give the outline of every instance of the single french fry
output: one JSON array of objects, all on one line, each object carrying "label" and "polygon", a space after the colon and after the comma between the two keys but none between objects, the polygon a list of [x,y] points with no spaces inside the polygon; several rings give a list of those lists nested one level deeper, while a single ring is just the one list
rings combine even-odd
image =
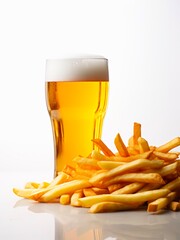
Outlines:
[{"label": "single french fry", "polygon": [[121,188],[122,188],[128,184],[130,183],[126,183],[122,182],[121,183],[117,183],[110,185],[107,187],[109,192],[110,193],[111,193]]},{"label": "single french fry", "polygon": [[47,182],[43,182],[39,184],[38,189],[43,189],[48,187],[49,185],[49,183]]},{"label": "single french fry", "polygon": [[[136,143],[135,145],[134,141],[134,137],[133,136],[129,138],[128,143],[127,149],[130,149],[132,153],[135,152],[133,153],[137,152],[137,154],[140,154],[139,147],[140,146]],[[134,155],[136,154],[131,154]]]},{"label": "single french fry", "polygon": [[98,163],[98,166],[102,169],[109,170],[121,165],[125,164],[125,162],[121,162],[111,161],[98,161],[97,165]]},{"label": "single french fry", "polygon": [[94,189],[90,188],[84,188],[83,191],[83,193],[85,197],[89,196],[93,196],[97,194],[92,190]]},{"label": "single french fry", "polygon": [[88,181],[89,179],[89,177],[84,174],[76,172],[73,177],[72,180],[84,180]]},{"label": "single french fry", "polygon": [[103,194],[108,194],[109,192],[110,191],[106,188],[101,188],[93,187],[92,189],[95,193],[96,194],[98,195]]},{"label": "single french fry", "polygon": [[170,182],[176,179],[178,176],[177,172],[170,174],[164,177],[164,178],[167,184],[168,181],[169,182]]},{"label": "single french fry", "polygon": [[143,183],[138,182],[134,182],[132,183],[131,183],[111,193],[111,194],[115,195],[114,194],[116,195],[117,194],[128,194],[137,192],[138,190],[142,188],[145,184]]},{"label": "single french fry", "polygon": [[177,159],[178,155],[177,153],[170,153],[172,152],[166,153],[155,151],[153,151],[153,154],[160,159],[162,159],[168,161],[172,161],[176,159]]},{"label": "single french fry", "polygon": [[132,155],[128,157],[124,157],[118,156],[109,157],[110,159],[108,160],[112,160],[122,162],[129,162],[140,159],[148,159],[152,153],[152,151],[148,151],[150,152],[147,152],[135,155]]},{"label": "single french fry", "polygon": [[158,198],[167,196],[167,195],[170,191],[167,189],[159,189],[157,190],[153,190],[145,192],[140,193],[128,194],[121,194],[117,195],[107,194],[93,196],[81,198],[79,199],[80,203],[81,201],[82,207],[90,207],[94,204],[102,202],[116,202],[128,204],[133,204],[142,203],[148,201],[152,201],[158,199]]},{"label": "single french fry", "polygon": [[24,187],[26,189],[37,189],[39,187],[39,183],[33,182],[27,182]]},{"label": "single french fry", "polygon": [[91,187],[91,185],[88,181],[82,180],[73,180],[69,182],[68,182],[58,185],[51,189],[40,197],[38,200],[40,202],[50,202],[50,201],[59,197],[64,194],[70,193],[80,189]]},{"label": "single french fry", "polygon": [[137,151],[139,154],[139,151],[138,138],[141,137],[141,124],[134,122],[133,131],[133,136],[129,138],[128,143],[128,147],[132,147],[130,148],[135,150],[133,151]]},{"label": "single french fry", "polygon": [[141,154],[142,153],[150,151],[150,148],[148,143],[144,138],[140,137],[138,139],[139,150]]},{"label": "single french fry", "polygon": [[97,203],[91,206],[89,210],[90,213],[95,213],[112,212],[128,210],[136,209],[139,205],[135,206],[133,205],[129,205],[121,203],[115,202],[99,202],[101,203]]},{"label": "single french fry", "polygon": [[93,158],[97,160],[104,161],[109,161],[124,162],[128,162],[133,161],[139,159],[148,159],[149,157],[152,153],[152,151],[147,152],[140,154],[139,153],[135,155],[132,155],[128,157],[115,156],[109,156],[111,157],[106,156],[95,150],[93,150],[91,156]]},{"label": "single french fry", "polygon": [[59,202],[64,205],[68,205],[70,202],[71,195],[69,194],[64,194],[60,196]]},{"label": "single french fry", "polygon": [[163,186],[162,189],[167,189],[171,191],[175,191],[176,189],[180,189],[180,177],[179,177],[175,179]]},{"label": "single french fry", "polygon": [[170,204],[176,197],[176,193],[175,192],[171,192],[165,197],[156,199],[156,200],[148,204],[148,208],[147,209],[148,212],[156,212],[162,209],[165,209],[169,203]]},{"label": "single french fry", "polygon": [[92,158],[77,157],[72,160],[72,161],[77,163],[81,168],[89,170],[88,169],[92,170],[95,169],[97,170],[98,169],[100,169],[100,168],[97,163],[99,162],[97,160]]},{"label": "single french fry", "polygon": [[131,146],[127,146],[127,149],[130,156],[139,154],[139,148],[138,150]]},{"label": "single french fry", "polygon": [[59,172],[57,176],[51,181],[48,187],[49,188],[53,187],[59,184],[61,184],[68,181],[72,180],[72,177],[69,175],[63,172]]},{"label": "single french fry", "polygon": [[18,196],[20,197],[34,200],[35,199],[31,196],[32,194],[33,193],[34,193],[38,191],[38,189],[23,189],[13,188],[13,192]]},{"label": "single french fry", "polygon": [[[134,149],[135,145],[133,136],[131,136],[128,140],[128,147],[132,147],[130,148]],[[139,152],[139,149],[136,150]],[[139,146],[137,145],[136,143],[137,147]]]},{"label": "single french fry", "polygon": [[79,199],[83,197],[84,197],[83,190],[81,189],[82,190],[78,190],[73,193],[71,197],[70,203],[72,206],[79,207],[81,206],[80,202],[77,200]]},{"label": "single french fry", "polygon": [[[178,163],[176,162],[174,162],[168,165],[166,165],[160,169],[148,169],[141,172],[146,173],[152,173],[150,172],[158,173],[163,177],[173,174],[173,178],[174,178],[178,177],[176,176],[177,174],[177,167]],[[174,176],[174,174],[176,174],[175,177]]]},{"label": "single french fry", "polygon": [[134,145],[136,145],[137,144],[138,146],[138,138],[141,137],[141,124],[136,122],[134,122],[134,126],[133,135]]},{"label": "single french fry", "polygon": [[151,190],[159,189],[162,185],[163,184],[157,183],[149,183],[147,184],[138,191],[139,192],[143,192]]},{"label": "single french fry", "polygon": [[82,168],[78,165],[77,164],[75,168],[76,170],[76,174],[81,175],[87,177],[87,179],[91,177],[96,173],[97,173],[97,170],[93,169],[84,169]]},{"label": "single french fry", "polygon": [[179,163],[175,162],[171,164],[165,166],[161,169],[156,170],[156,172],[157,172],[162,176],[164,177],[170,174],[172,174],[176,172],[178,164]]},{"label": "single french fry", "polygon": [[129,182],[134,183],[132,182],[147,183],[156,183],[163,184],[165,183],[163,179],[160,174],[156,173],[129,173],[125,174],[122,175],[118,176],[117,176],[108,180],[107,179],[104,183],[103,181],[98,184],[100,186],[102,185],[108,187],[110,185],[121,182]]},{"label": "single french fry", "polygon": [[76,173],[75,168],[69,165],[65,165],[64,169],[63,170],[64,174],[65,172],[66,174],[72,176],[70,177],[75,177],[73,176],[77,174]]},{"label": "single french fry", "polygon": [[100,173],[96,175],[89,179],[90,183],[91,183],[94,185],[98,184],[102,181],[112,178],[116,176],[132,170],[135,171],[135,170],[149,167],[152,168],[159,168],[163,166],[163,161],[159,160],[153,160],[153,161],[145,159],[139,159],[119,166],[104,173]]},{"label": "single french fry", "polygon": [[166,153],[170,151],[172,149],[178,146],[180,146],[180,137],[177,137],[168,142],[163,145],[162,145],[157,148],[156,149],[157,152],[161,152]]},{"label": "single french fry", "polygon": [[175,211],[179,211],[180,209],[180,202],[172,201],[170,204],[170,210]]},{"label": "single french fry", "polygon": [[98,160],[103,160],[101,161],[109,160],[107,161],[111,160],[110,157],[107,156],[103,154],[96,150],[93,150],[91,153],[91,158]]},{"label": "single french fry", "polygon": [[114,156],[114,154],[105,144],[101,139],[94,139],[92,140],[95,145],[107,156]]},{"label": "single french fry", "polygon": [[47,188],[37,189],[37,191],[32,192],[30,196],[29,197],[34,200],[37,201],[38,201],[38,200],[41,196],[49,191],[55,187],[49,188],[48,186]]},{"label": "single french fry", "polygon": [[114,143],[117,149],[120,156],[125,157],[129,156],[128,150],[127,149],[119,133],[118,133],[115,138],[114,141]]}]

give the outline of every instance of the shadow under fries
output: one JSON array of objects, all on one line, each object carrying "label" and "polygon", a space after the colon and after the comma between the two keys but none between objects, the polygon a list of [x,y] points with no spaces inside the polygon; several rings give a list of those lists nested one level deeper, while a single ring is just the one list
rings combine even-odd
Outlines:
[{"label": "shadow under fries", "polygon": [[177,212],[165,212],[162,214],[154,215],[156,214],[148,214],[144,209],[110,213],[89,214],[86,209],[82,208],[74,207],[68,205],[66,206],[54,203],[41,203],[41,204],[28,200],[22,199],[17,201],[14,207],[26,207],[31,212],[39,214],[42,213],[46,213],[50,214],[54,217],[55,223],[55,240],[85,240],[108,240],[112,239],[115,240],[119,239],[132,240],[142,240],[146,239],[153,240],[151,239],[164,240],[164,239],[171,240],[175,240],[179,239],[180,232],[180,228],[178,227],[180,220],[180,214]]}]

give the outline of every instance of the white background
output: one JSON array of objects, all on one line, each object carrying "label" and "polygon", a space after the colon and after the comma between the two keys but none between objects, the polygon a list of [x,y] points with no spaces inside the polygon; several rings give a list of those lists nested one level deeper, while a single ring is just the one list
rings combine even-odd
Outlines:
[{"label": "white background", "polygon": [[159,145],[175,137],[180,135],[180,103],[179,99],[180,77],[180,0],[93,0],[89,1],[83,0],[0,0],[0,108],[1,112],[0,125],[0,170],[11,171],[46,170],[53,173],[53,142],[49,117],[46,109],[44,83],[45,71],[45,58],[59,57],[63,54],[86,53],[103,55],[109,59],[110,88],[108,109],[104,123],[103,139],[114,151],[113,140],[118,131],[126,143],[131,134],[134,121],[142,123],[142,134],[153,145]]}]

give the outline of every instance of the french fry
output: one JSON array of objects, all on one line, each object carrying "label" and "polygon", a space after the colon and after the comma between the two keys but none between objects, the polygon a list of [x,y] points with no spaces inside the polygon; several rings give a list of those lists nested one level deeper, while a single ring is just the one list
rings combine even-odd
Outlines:
[{"label": "french fry", "polygon": [[93,158],[97,160],[104,161],[108,161],[125,162],[129,162],[139,159],[148,159],[149,157],[152,153],[152,151],[147,152],[140,154],[139,153],[135,155],[132,155],[127,157],[115,156],[111,156],[109,157],[102,154],[95,150],[93,150],[91,156]]},{"label": "french fry", "polygon": [[180,189],[180,177],[176,178],[175,180],[173,180],[162,187],[162,189],[169,189],[171,191],[175,191],[176,189]]},{"label": "french fry", "polygon": [[142,153],[150,151],[150,148],[148,143],[144,138],[140,137],[138,139],[139,150],[141,154]]},{"label": "french fry", "polygon": [[172,201],[170,204],[170,210],[175,211],[179,211],[180,209],[180,202],[178,202]]},{"label": "french fry", "polygon": [[68,181],[72,180],[72,177],[69,175],[63,172],[59,172],[57,177],[54,178],[50,183],[48,187],[50,188],[63,183]]},{"label": "french fry", "polygon": [[97,195],[104,194],[108,194],[109,192],[110,191],[106,188],[101,188],[93,187],[92,189]]},{"label": "french fry", "polygon": [[101,139],[94,139],[92,140],[95,145],[107,156],[114,156],[114,154],[105,144]]},{"label": "french fry", "polygon": [[163,161],[159,160],[155,160],[153,161],[145,159],[139,159],[132,162],[130,162],[124,165],[121,165],[104,173],[101,173],[92,177],[89,181],[94,185],[96,185],[102,181],[115,177],[118,175],[122,174],[129,171],[135,171],[135,170],[149,167],[152,168],[159,168],[163,166]]},{"label": "french fry", "polygon": [[114,156],[109,158],[111,159],[108,160],[112,160],[122,162],[129,162],[140,159],[148,159],[152,153],[152,151],[149,151],[147,152],[135,155],[132,155],[128,157]]},{"label": "french fry", "polygon": [[157,172],[162,176],[164,177],[168,175],[176,172],[177,167],[178,163],[176,162],[173,163],[165,166],[163,168],[156,171]]},{"label": "french fry", "polygon": [[89,187],[91,187],[91,185],[88,181],[82,180],[72,180],[72,181],[64,183],[60,185],[56,186],[41,196],[38,200],[40,202],[50,202],[50,201],[59,197],[64,194],[70,193],[75,191],[81,189]]},{"label": "french fry", "polygon": [[134,141],[134,137],[133,136],[129,138],[128,143],[128,148],[131,148],[131,152],[133,150],[137,152],[137,153],[141,153],[139,151],[139,147],[138,143],[135,143]]},{"label": "french fry", "polygon": [[129,137],[128,143],[128,147],[132,147],[130,148],[135,150],[133,151],[137,151],[139,154],[139,151],[138,138],[141,137],[141,124],[140,124],[136,122],[135,121],[133,128],[133,135],[130,139]]},{"label": "french fry", "polygon": [[37,189],[39,187],[39,183],[33,182],[27,182],[24,187],[26,189]]},{"label": "french fry", "polygon": [[38,189],[43,189],[48,187],[49,185],[49,183],[47,182],[43,182],[39,184]]},{"label": "french fry", "polygon": [[133,135],[134,145],[138,144],[138,138],[141,137],[141,124],[136,122],[134,122],[134,131]]},{"label": "french fry", "polygon": [[173,150],[175,147],[180,146],[180,137],[177,137],[166,143],[158,147],[149,145],[148,141],[141,136],[141,124],[134,122],[133,135],[128,142],[128,146],[125,145],[119,133],[115,136],[114,143],[118,152],[114,154],[101,139],[95,139],[91,141],[98,147],[99,151],[94,150],[86,157],[82,156],[78,156],[72,160],[72,164],[66,165],[62,171],[50,182],[44,182],[40,183],[32,182],[28,182],[23,189],[13,188],[13,192],[18,196],[39,202],[52,203],[59,203],[64,205],[69,204],[76,207],[89,207],[89,213],[108,212],[138,209],[141,206],[146,208],[149,213],[165,209],[176,211],[180,210],[180,162],[178,158],[180,153]]},{"label": "french fry", "polygon": [[76,191],[72,194],[70,202],[71,206],[80,207],[81,205],[79,201],[78,200],[83,197],[84,197],[83,190],[81,189],[82,190],[78,190]]},{"label": "french fry", "polygon": [[172,152],[166,153],[155,151],[153,151],[153,154],[160,159],[162,159],[168,161],[175,161],[173,160],[177,159],[178,155],[177,153],[170,153]]},{"label": "french fry", "polygon": [[148,206],[147,211],[150,212],[156,212],[162,209],[165,209],[169,203],[170,204],[176,197],[176,193],[174,192],[170,192],[167,196],[163,198],[159,198],[152,202],[148,204]]},{"label": "french fry", "polygon": [[77,157],[72,160],[72,161],[77,163],[81,168],[89,170],[88,169],[92,170],[95,169],[97,169],[95,170],[100,169],[97,163],[99,162],[97,160],[92,158]]},{"label": "french fry", "polygon": [[126,164],[123,162],[109,161],[98,161],[98,163],[97,163],[100,168],[102,169],[109,170],[121,165]]},{"label": "french fry", "polygon": [[75,168],[69,165],[65,165],[64,169],[63,170],[64,174],[65,172],[66,174],[72,176],[70,177],[75,177],[73,176],[77,174],[76,173]]},{"label": "french fry", "polygon": [[111,193],[111,194],[115,195],[113,194],[125,194],[134,193],[141,189],[145,184],[143,183],[138,182],[135,182],[131,183]]},{"label": "french fry", "polygon": [[109,212],[113,212],[129,210],[135,209],[139,206],[129,205],[125,204],[116,202],[99,202],[101,203],[97,203],[91,206],[89,210],[90,213],[98,213]]},{"label": "french fry", "polygon": [[114,141],[114,143],[118,151],[120,156],[125,157],[129,156],[128,150],[127,149],[119,133],[118,133],[115,138]]},{"label": "french fry", "polygon": [[158,199],[158,198],[167,196],[167,195],[170,191],[167,189],[159,189],[157,190],[153,190],[145,192],[140,193],[128,194],[121,194],[117,195],[107,194],[92,196],[81,198],[79,200],[82,205],[82,207],[90,207],[94,204],[102,202],[116,202],[128,204],[136,204],[148,201],[152,201]]},{"label": "french fry", "polygon": [[95,196],[96,194],[93,190],[92,188],[84,188],[83,191],[83,193],[85,197],[90,196]]},{"label": "french fry", "polygon": [[122,188],[128,184],[130,183],[126,183],[122,182],[120,183],[116,183],[108,186],[107,188],[109,192],[110,193],[111,193],[121,188]]},{"label": "french fry", "polygon": [[72,181],[73,180],[84,180],[88,181],[89,179],[89,177],[84,174],[80,173],[76,173],[73,177]]},{"label": "french fry", "polygon": [[130,156],[139,154],[139,148],[138,150],[131,146],[127,146],[127,149]]},{"label": "french fry", "polygon": [[13,192],[18,196],[20,197],[34,200],[35,199],[31,196],[32,194],[33,193],[34,193],[38,191],[37,189],[23,189],[13,188]]},{"label": "french fry", "polygon": [[96,150],[93,150],[91,154],[91,158],[98,160],[99,160],[106,161],[104,160],[110,161],[111,159],[111,158],[103,154]]},{"label": "french fry", "polygon": [[151,190],[159,189],[162,185],[163,184],[157,183],[149,183],[147,184],[138,191],[139,192],[143,192]]},{"label": "french fry", "polygon": [[[29,196],[27,196],[28,194],[27,192],[26,197],[24,198],[29,198],[37,201],[37,199],[41,197],[43,194],[47,192],[55,186],[63,183],[67,182],[72,179],[71,176],[63,172],[59,172],[58,176],[55,178],[49,183],[41,185],[39,183],[38,189],[37,187],[37,191],[34,191],[30,192],[29,191]],[[23,190],[22,190],[18,192],[22,194],[23,194]],[[45,187],[42,187],[43,186]]]},{"label": "french fry", "polygon": [[171,174],[177,173],[177,167],[178,163],[176,162],[174,162],[168,165],[166,165],[160,169],[148,169],[143,171],[143,173],[149,173],[153,172],[156,173],[154,172],[158,173],[163,177],[164,177]]},{"label": "french fry", "polygon": [[38,201],[39,198],[44,194],[52,189],[53,189],[53,187],[51,188],[47,187],[47,188],[40,189],[36,189],[38,190],[33,192],[29,195],[29,198],[34,199],[32,200]]},{"label": "french fry", "polygon": [[172,149],[178,146],[180,146],[180,137],[177,137],[175,138],[163,145],[157,148],[156,149],[157,152],[161,152],[166,153],[170,151]]},{"label": "french fry", "polygon": [[87,179],[93,176],[97,171],[97,168],[96,170],[94,169],[84,169],[77,165],[76,164],[75,170],[76,168],[76,173],[75,177],[77,174],[80,175],[87,177]]},{"label": "french fry", "polygon": [[59,202],[64,205],[69,205],[70,201],[70,196],[71,198],[70,194],[63,194],[65,195],[61,195],[60,198]]},{"label": "french fry", "polygon": [[163,184],[165,183],[163,179],[160,174],[156,173],[129,173],[121,175],[110,179],[111,180],[105,180],[107,181],[98,183],[99,186],[103,185],[104,186],[108,187],[110,185],[121,182],[131,182],[150,183],[154,183]]}]

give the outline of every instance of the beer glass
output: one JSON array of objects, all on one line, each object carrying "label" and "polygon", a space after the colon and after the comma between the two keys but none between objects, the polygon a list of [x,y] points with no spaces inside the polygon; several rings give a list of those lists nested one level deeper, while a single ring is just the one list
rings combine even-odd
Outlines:
[{"label": "beer glass", "polygon": [[86,157],[90,154],[94,147],[92,139],[101,137],[103,120],[106,112],[108,93],[108,85],[109,81],[108,68],[108,61],[105,57],[89,56],[87,57],[82,57],[59,59],[50,59],[46,61],[46,81],[45,85],[46,91],[46,101],[52,127],[54,146],[54,176],[57,176],[59,171],[63,169],[65,165],[70,163],[73,167],[73,158],[79,155]]}]

